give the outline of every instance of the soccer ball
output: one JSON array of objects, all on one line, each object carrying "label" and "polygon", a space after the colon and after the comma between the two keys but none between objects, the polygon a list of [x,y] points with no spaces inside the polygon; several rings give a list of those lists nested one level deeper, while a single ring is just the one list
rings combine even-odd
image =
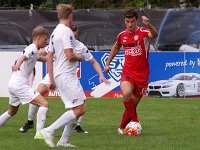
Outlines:
[{"label": "soccer ball", "polygon": [[142,128],[140,123],[131,121],[132,122],[129,122],[125,128],[125,133],[130,136],[139,136],[142,132]]}]

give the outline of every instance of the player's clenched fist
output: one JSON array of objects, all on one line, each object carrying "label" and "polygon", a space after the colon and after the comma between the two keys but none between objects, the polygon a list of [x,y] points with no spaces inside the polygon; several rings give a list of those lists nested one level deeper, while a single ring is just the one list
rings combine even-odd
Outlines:
[{"label": "player's clenched fist", "polygon": [[148,26],[150,24],[150,20],[145,16],[142,16],[142,20],[145,25]]}]

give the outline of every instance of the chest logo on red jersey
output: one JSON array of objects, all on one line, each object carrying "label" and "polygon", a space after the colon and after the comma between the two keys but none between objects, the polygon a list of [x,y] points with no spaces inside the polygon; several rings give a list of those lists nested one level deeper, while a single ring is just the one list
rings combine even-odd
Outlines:
[{"label": "chest logo on red jersey", "polygon": [[138,42],[128,43],[124,45],[124,53],[127,57],[127,55],[134,56],[142,55],[142,50],[141,45],[139,40]]},{"label": "chest logo on red jersey", "polygon": [[138,35],[135,35],[134,38],[135,41],[138,40],[139,36],[138,38]]}]

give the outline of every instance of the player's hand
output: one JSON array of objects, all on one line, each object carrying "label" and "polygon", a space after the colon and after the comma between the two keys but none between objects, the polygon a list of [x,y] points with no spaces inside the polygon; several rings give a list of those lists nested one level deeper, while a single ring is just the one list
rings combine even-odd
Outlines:
[{"label": "player's hand", "polygon": [[16,71],[19,70],[18,66],[17,65],[13,65],[12,67],[12,71]]},{"label": "player's hand", "polygon": [[56,87],[55,82],[53,79],[51,82],[50,80],[49,91],[51,91],[55,90]]},{"label": "player's hand", "polygon": [[80,63],[83,59],[82,55],[80,54],[76,55],[78,56],[78,60]]},{"label": "player's hand", "polygon": [[103,75],[99,77],[99,79],[100,83],[104,82],[107,86],[108,85],[112,82],[108,81]]},{"label": "player's hand", "polygon": [[104,71],[108,73],[109,71],[109,67],[110,69],[109,65],[105,65],[104,70]]},{"label": "player's hand", "polygon": [[142,20],[145,25],[148,26],[150,24],[150,20],[145,16],[142,16]]}]

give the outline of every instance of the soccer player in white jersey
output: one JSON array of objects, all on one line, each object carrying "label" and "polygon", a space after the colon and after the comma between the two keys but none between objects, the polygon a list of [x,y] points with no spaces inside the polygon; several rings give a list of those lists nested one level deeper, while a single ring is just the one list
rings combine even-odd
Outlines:
[{"label": "soccer player in white jersey", "polygon": [[[35,105],[30,103],[29,105],[28,116],[28,120],[23,127],[22,126],[19,130],[24,133],[29,129],[33,128],[33,121],[35,117],[38,110],[38,106]],[[38,92],[43,96],[48,90],[49,81],[49,77],[48,74],[47,74],[40,83],[37,88],[37,92]],[[48,52],[48,46],[38,52],[40,56],[46,56]],[[32,86],[32,83],[31,85],[29,81],[30,86]]]},{"label": "soccer player in white jersey", "polygon": [[[72,108],[67,111],[59,118],[52,124],[48,127],[43,129],[41,132],[44,137],[45,142],[51,147],[55,147],[54,138],[56,131],[60,128],[65,126],[64,133],[66,138],[72,133],[78,119],[81,116],[86,112],[85,107],[84,101],[86,97],[81,86],[76,74],[77,66],[77,62],[82,60],[82,56],[75,54],[75,38],[72,31],[69,27],[72,22],[73,18],[73,7],[68,4],[59,4],[57,7],[57,11],[58,15],[59,23],[53,32],[50,38],[48,55],[47,66],[50,78],[50,82],[49,89],[52,90],[56,87],[58,88],[61,98],[66,108]],[[71,147],[75,147],[72,145],[66,141],[61,142],[59,141],[56,146]],[[54,67],[52,66],[54,62]]]},{"label": "soccer player in white jersey", "polygon": [[[102,72],[101,68],[99,64],[96,60],[92,55],[86,46],[82,43],[80,41],[76,40],[75,49],[77,54],[81,54],[83,57],[85,61],[90,61],[90,62],[93,66],[96,71],[99,75],[99,79],[101,83],[102,82],[108,83],[108,82],[105,78]],[[33,121],[35,117],[36,111],[37,113],[38,108],[36,105],[30,104],[29,103],[28,119],[27,123],[22,127],[20,129],[21,132],[26,132],[28,129],[33,128]],[[50,82],[50,79],[48,74],[46,74],[46,75],[40,83],[37,89],[37,90],[41,95],[45,94],[48,90]],[[77,122],[77,124],[74,130],[75,132],[80,133],[88,133],[88,132],[83,130],[80,125],[82,125],[81,124],[83,120],[83,116],[85,116],[84,115],[80,116]],[[77,26],[73,24],[73,25],[70,26],[71,30],[72,30],[75,37],[77,39],[78,35],[78,30]],[[48,52],[46,46],[45,50],[42,51],[42,55],[46,55]]]},{"label": "soccer player in white jersey", "polygon": [[39,108],[37,115],[37,123],[35,139],[39,139],[40,137],[40,133],[41,129],[43,129],[45,122],[46,118],[46,114],[48,110],[48,102],[36,91],[29,85],[29,77],[32,72],[34,67],[37,60],[42,61],[46,61],[46,57],[39,57],[38,52],[39,49],[45,46],[46,43],[49,35],[48,31],[44,28],[40,26],[38,26],[33,30],[32,35],[33,43],[26,47],[23,52],[22,54],[17,61],[12,67],[13,73],[8,85],[8,89],[10,94],[9,103],[9,107],[7,111],[0,116],[0,127],[4,125],[8,119],[12,117],[17,113],[20,103],[23,104],[31,103],[38,106]]}]

